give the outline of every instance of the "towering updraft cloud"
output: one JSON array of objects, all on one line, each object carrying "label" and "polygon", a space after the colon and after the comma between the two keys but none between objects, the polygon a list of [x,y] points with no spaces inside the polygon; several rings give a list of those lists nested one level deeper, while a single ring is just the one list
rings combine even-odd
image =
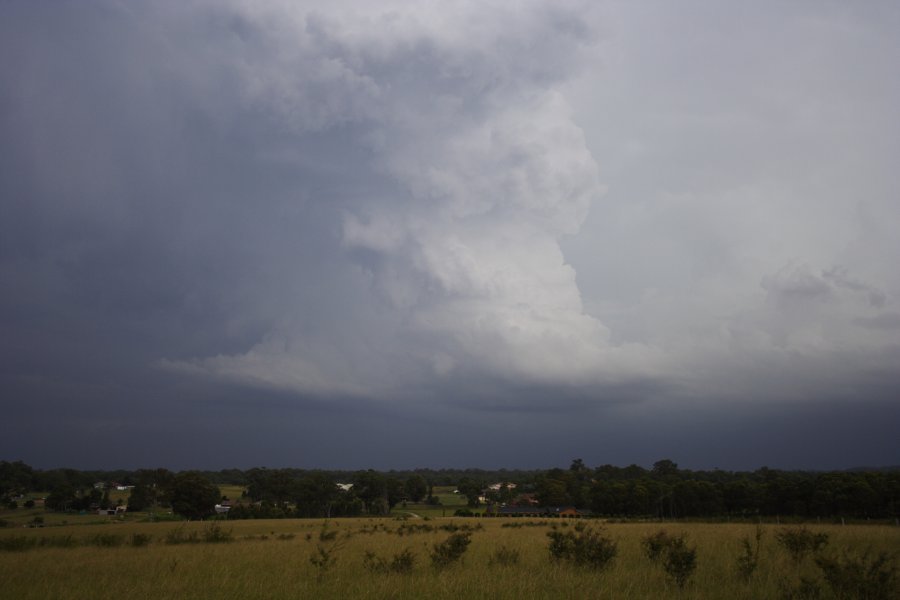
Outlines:
[{"label": "towering updraft cloud", "polygon": [[[260,43],[235,54],[251,105],[270,112],[303,145],[311,132],[344,130],[348,144],[364,149],[362,162],[333,165],[339,171],[371,170],[382,185],[365,191],[342,209],[341,245],[356,260],[383,321],[375,331],[368,323],[355,323],[357,338],[334,353],[305,338],[301,328],[280,328],[246,353],[191,361],[192,368],[308,391],[379,394],[439,378],[457,376],[513,379],[521,382],[579,384],[628,375],[620,350],[610,347],[607,328],[585,313],[573,269],[566,263],[558,239],[578,232],[592,203],[603,195],[597,168],[564,97],[555,89],[576,73],[598,39],[586,6],[567,3],[494,3],[490,4],[367,4],[352,11],[343,6],[323,12],[295,6],[283,12],[241,12],[241,36]],[[361,349],[377,348],[378,358]]]}]

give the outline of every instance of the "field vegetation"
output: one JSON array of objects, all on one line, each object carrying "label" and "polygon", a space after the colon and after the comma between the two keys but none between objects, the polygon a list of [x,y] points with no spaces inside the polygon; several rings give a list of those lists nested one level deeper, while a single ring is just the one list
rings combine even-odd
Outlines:
[{"label": "field vegetation", "polygon": [[[896,598],[898,568],[895,553],[900,547],[900,528],[886,525],[806,526],[682,523],[605,523],[595,520],[496,518],[349,518],[179,522],[113,522],[92,526],[72,525],[38,528],[6,528],[0,531],[0,575],[5,597],[16,598],[281,598],[689,598],[732,599],[789,598]],[[754,567],[747,571],[745,543],[749,545]],[[806,540],[812,545],[807,553],[796,551]]]}]

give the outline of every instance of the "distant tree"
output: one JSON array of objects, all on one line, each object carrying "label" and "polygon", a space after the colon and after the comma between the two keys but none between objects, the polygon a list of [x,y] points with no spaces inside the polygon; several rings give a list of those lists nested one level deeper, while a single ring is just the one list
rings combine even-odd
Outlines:
[{"label": "distant tree", "polygon": [[144,502],[145,508],[155,504],[170,505],[175,476],[173,473],[163,468],[156,469],[142,469],[137,471],[135,487],[132,491],[132,495],[143,492],[146,498]]},{"label": "distant tree", "polygon": [[370,514],[385,514],[389,508],[388,497],[388,488],[385,476],[371,469],[364,471],[360,471],[355,474],[353,480],[354,485],[352,490],[355,494],[363,503],[366,512]]},{"label": "distant tree", "polygon": [[321,471],[314,471],[299,479],[295,485],[296,495],[295,499],[297,514],[302,517],[331,517],[334,504],[339,500],[341,492],[331,477]]},{"label": "distant tree", "polygon": [[77,511],[88,510],[94,505],[99,505],[102,495],[100,491],[90,486],[82,488],[77,488],[70,485],[62,485],[52,490],[45,500],[45,508],[51,510],[63,512],[68,511]]},{"label": "distant tree", "polygon": [[404,490],[410,501],[419,502],[424,499],[428,492],[428,484],[424,477],[420,475],[414,475],[407,479],[404,485]]},{"label": "distant tree", "polygon": [[106,510],[104,509],[109,509],[112,505],[112,503],[109,492],[110,486],[106,485],[104,488],[103,494],[100,503],[100,508]]},{"label": "distant tree", "polygon": [[149,486],[142,484],[137,484],[131,491],[128,501],[127,510],[133,512],[146,510],[154,504],[155,500],[155,495]]},{"label": "distant tree", "polygon": [[569,470],[565,477],[566,485],[566,491],[568,498],[568,503],[577,507],[584,507],[589,504],[591,480],[592,474],[591,470],[584,464],[583,459],[575,459],[571,464]]},{"label": "distant tree", "polygon": [[502,482],[497,490],[490,489],[485,492],[485,496],[489,503],[493,503],[508,504],[512,502],[515,497],[515,490],[506,482]]},{"label": "distant tree", "polygon": [[565,472],[560,469],[553,469],[544,476],[538,479],[535,490],[537,499],[540,504],[546,506],[560,506],[572,504],[568,492],[568,482],[570,477],[569,473]]},{"label": "distant tree", "polygon": [[459,493],[466,496],[468,505],[471,507],[475,507],[479,505],[481,494],[482,496],[482,487],[478,482],[471,478],[466,477],[460,480],[457,486]]},{"label": "distant tree", "polygon": [[9,497],[13,497],[34,489],[34,473],[31,467],[20,461],[12,462],[0,461],[0,499]]},{"label": "distant tree", "polygon": [[389,509],[393,509],[405,496],[404,483],[399,479],[392,477],[387,477],[385,480],[385,487],[386,491],[385,500],[387,501]]},{"label": "distant tree", "polygon": [[668,478],[678,474],[678,464],[668,459],[662,459],[653,464],[652,472],[654,476],[661,478]]},{"label": "distant tree", "polygon": [[203,518],[214,513],[215,506],[221,496],[220,489],[199,473],[189,471],[177,474],[173,482],[171,502],[173,512],[189,519]]}]

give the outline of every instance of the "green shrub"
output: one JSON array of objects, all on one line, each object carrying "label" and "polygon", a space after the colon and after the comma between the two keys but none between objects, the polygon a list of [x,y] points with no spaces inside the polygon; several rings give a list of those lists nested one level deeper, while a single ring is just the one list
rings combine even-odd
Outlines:
[{"label": "green shrub", "polygon": [[442,525],[437,528],[444,531],[452,532],[463,531],[477,531],[485,529],[482,523],[478,523],[473,526],[467,523],[458,524],[454,523],[450,523]]},{"label": "green shrub", "polygon": [[152,539],[152,536],[148,534],[135,533],[131,535],[130,545],[133,547],[143,547],[149,545]]},{"label": "green shrub", "polygon": [[42,547],[67,548],[72,548],[78,546],[79,542],[70,535],[63,536],[43,538],[39,539],[39,545]]},{"label": "green shrub", "polygon": [[36,538],[23,536],[12,536],[0,538],[0,550],[10,552],[20,552],[25,551],[36,546],[38,541]]},{"label": "green shrub", "polygon": [[432,566],[437,569],[442,569],[447,567],[460,560],[467,549],[471,541],[470,539],[471,533],[466,532],[462,533],[454,533],[441,543],[434,545],[430,554]]},{"label": "green shrub", "polygon": [[365,553],[364,564],[365,568],[371,572],[385,574],[389,573],[406,574],[412,572],[415,561],[415,556],[409,548],[394,556],[390,562],[383,558],[379,557],[372,552],[368,551]]},{"label": "green shrub", "polygon": [[234,541],[233,540],[232,530],[225,530],[217,523],[212,523],[203,531],[203,541],[207,543],[226,543]]},{"label": "green shrub", "polygon": [[882,552],[870,560],[868,552],[860,556],[853,556],[846,554],[841,558],[831,558],[823,556],[816,557],[815,562],[822,572],[825,579],[837,598],[842,599],[858,598],[868,600],[890,600],[900,597],[900,589],[898,589],[898,569],[893,556]]},{"label": "green shrub", "polygon": [[755,540],[755,546],[751,543],[750,538],[745,536],[741,541],[742,547],[742,552],[737,558],[736,565],[739,577],[745,582],[748,582],[758,567],[761,543],[763,535],[763,529],[758,526],[756,531]]},{"label": "green shrub", "polygon": [[409,535],[422,532],[431,532],[435,530],[435,527],[427,523],[419,524],[403,523],[397,528],[396,532],[398,536]]},{"label": "green shrub", "polygon": [[169,531],[166,535],[164,542],[167,544],[174,545],[188,543],[195,543],[200,542],[196,531],[186,534],[184,526],[182,526],[174,530]]},{"label": "green shrub", "polygon": [[679,588],[684,588],[696,568],[696,548],[692,548],[688,547],[683,536],[672,539],[666,550],[663,566],[668,576],[677,584]]},{"label": "green shrub", "polygon": [[669,547],[675,538],[671,537],[664,529],[649,535],[642,539],[641,544],[645,554],[652,562],[659,562],[663,557],[665,552]]},{"label": "green shrub", "polygon": [[328,522],[324,522],[318,537],[319,541],[314,552],[310,557],[310,563],[317,569],[316,579],[320,584],[324,579],[328,572],[336,563],[337,559],[336,555],[346,542],[346,539],[341,540],[337,540],[337,530],[328,530]]},{"label": "green shrub", "polygon": [[617,554],[617,544],[597,531],[582,527],[580,531],[575,532],[571,531],[563,532],[555,530],[546,533],[550,539],[549,550],[552,560],[561,561],[567,561],[579,566],[585,566],[600,570],[608,567]]},{"label": "green shrub", "polygon": [[804,527],[796,528],[785,528],[776,533],[776,539],[788,552],[797,564],[801,563],[805,557],[811,553],[817,552],[828,543],[828,534],[824,533],[815,533]]},{"label": "green shrub", "polygon": [[520,552],[514,549],[510,549],[505,546],[501,546],[491,556],[488,564],[492,566],[511,566],[519,563],[520,557]]},{"label": "green shrub", "polygon": [[100,547],[117,547],[123,545],[124,539],[122,536],[114,534],[98,534],[89,540],[89,544]]},{"label": "green shrub", "polygon": [[336,563],[336,557],[334,552],[334,548],[332,548],[318,544],[314,554],[310,556],[310,562],[317,570],[317,581],[321,583],[327,573]]},{"label": "green shrub", "polygon": [[821,585],[816,580],[805,577],[801,577],[799,583],[795,586],[783,583],[781,585],[781,600],[819,600],[822,595]]}]

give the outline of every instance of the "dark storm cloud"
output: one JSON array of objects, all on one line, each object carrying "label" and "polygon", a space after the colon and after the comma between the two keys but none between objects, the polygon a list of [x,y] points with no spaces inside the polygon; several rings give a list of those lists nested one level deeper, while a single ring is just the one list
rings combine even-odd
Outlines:
[{"label": "dark storm cloud", "polygon": [[[579,455],[591,462],[651,462],[666,454],[689,466],[834,466],[896,461],[898,447],[884,424],[896,416],[898,295],[896,218],[897,88],[872,59],[899,55],[892,27],[898,11],[769,7],[750,13],[725,6],[690,12],[649,5],[535,2],[457,3],[125,3],[112,0],[82,3],[7,2],[0,9],[0,388],[4,413],[0,454],[44,464],[215,466],[260,464],[318,466],[550,466]],[[762,452],[752,448],[761,435],[772,441]]]}]

